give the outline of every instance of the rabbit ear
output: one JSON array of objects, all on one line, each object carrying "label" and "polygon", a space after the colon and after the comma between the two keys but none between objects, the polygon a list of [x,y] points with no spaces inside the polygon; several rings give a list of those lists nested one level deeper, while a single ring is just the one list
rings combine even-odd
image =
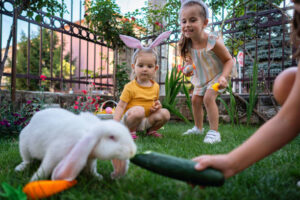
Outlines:
[{"label": "rabbit ear", "polygon": [[137,39],[129,36],[123,35],[119,35],[121,39],[126,45],[127,46],[131,48],[136,48],[141,49],[142,47],[142,46],[141,42]]},{"label": "rabbit ear", "polygon": [[164,32],[157,37],[152,43],[149,47],[149,48],[153,48],[157,46],[164,40],[168,38],[172,32],[173,31],[168,31]]},{"label": "rabbit ear", "polygon": [[60,161],[53,171],[52,176],[52,180],[70,180],[68,181],[74,180],[79,173],[83,168],[86,165],[88,157],[90,153],[99,140],[95,134],[91,135],[92,134],[88,134],[81,139],[77,142],[77,143],[66,156],[62,161]]},{"label": "rabbit ear", "polygon": [[114,170],[111,174],[111,178],[116,179],[120,178],[126,174],[128,170],[129,162],[129,160],[122,160],[115,159],[111,160]]}]

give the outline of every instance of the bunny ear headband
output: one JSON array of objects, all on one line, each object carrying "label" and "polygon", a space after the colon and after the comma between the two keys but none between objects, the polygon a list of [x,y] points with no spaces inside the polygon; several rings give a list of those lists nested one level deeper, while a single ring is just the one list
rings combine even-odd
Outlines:
[{"label": "bunny ear headband", "polygon": [[144,49],[148,48],[152,49],[159,45],[162,41],[168,38],[172,31],[167,31],[162,33],[149,45],[151,46],[147,47],[144,47],[138,39],[128,36],[124,35],[120,35],[121,40],[127,45],[125,46],[131,47],[129,48]]},{"label": "bunny ear headband", "polygon": [[191,2],[193,2],[197,3],[204,8],[206,17],[207,20],[209,16],[209,13],[207,5],[201,0],[181,0],[181,9],[187,4]]}]

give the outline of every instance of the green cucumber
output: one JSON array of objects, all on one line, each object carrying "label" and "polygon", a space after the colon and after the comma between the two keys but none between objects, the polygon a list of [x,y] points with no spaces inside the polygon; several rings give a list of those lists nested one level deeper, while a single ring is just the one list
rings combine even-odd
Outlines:
[{"label": "green cucumber", "polygon": [[141,167],[151,171],[168,177],[173,178],[190,183],[195,185],[210,186],[222,186],[225,180],[223,174],[219,171],[215,169],[209,168],[202,171],[197,171],[194,167],[196,162],[190,160],[162,154],[148,151],[143,153],[135,155],[130,161],[135,164]]}]

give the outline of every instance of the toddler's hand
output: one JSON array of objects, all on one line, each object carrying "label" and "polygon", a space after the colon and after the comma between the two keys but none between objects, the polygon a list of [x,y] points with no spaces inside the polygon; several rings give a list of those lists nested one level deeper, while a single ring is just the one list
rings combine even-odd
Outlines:
[{"label": "toddler's hand", "polygon": [[162,106],[159,100],[156,100],[153,104],[151,108],[150,109],[150,113],[153,113],[162,108]]},{"label": "toddler's hand", "polygon": [[224,76],[220,76],[218,80],[218,81],[220,84],[219,89],[221,89],[226,88],[228,84],[226,78]]}]

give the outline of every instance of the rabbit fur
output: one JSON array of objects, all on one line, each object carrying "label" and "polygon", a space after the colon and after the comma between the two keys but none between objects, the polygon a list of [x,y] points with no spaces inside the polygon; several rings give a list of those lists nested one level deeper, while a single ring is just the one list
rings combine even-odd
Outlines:
[{"label": "rabbit fur", "polygon": [[31,179],[31,181],[43,178],[48,178],[52,172],[52,180],[74,180],[84,167],[89,172],[100,179],[102,179],[102,175],[97,172],[97,159],[104,160],[111,160],[115,171],[111,174],[112,178],[118,178],[126,174],[128,168],[129,160],[128,159],[134,156],[136,152],[136,146],[127,128],[122,124],[113,120],[101,120],[91,113],[88,112],[77,115],[69,111],[59,108],[50,108],[38,112],[33,116],[30,122],[21,132],[19,138],[19,143],[20,153],[23,161],[14,169],[17,171],[22,171],[28,166],[33,159],[37,159],[42,161],[40,166]]}]

